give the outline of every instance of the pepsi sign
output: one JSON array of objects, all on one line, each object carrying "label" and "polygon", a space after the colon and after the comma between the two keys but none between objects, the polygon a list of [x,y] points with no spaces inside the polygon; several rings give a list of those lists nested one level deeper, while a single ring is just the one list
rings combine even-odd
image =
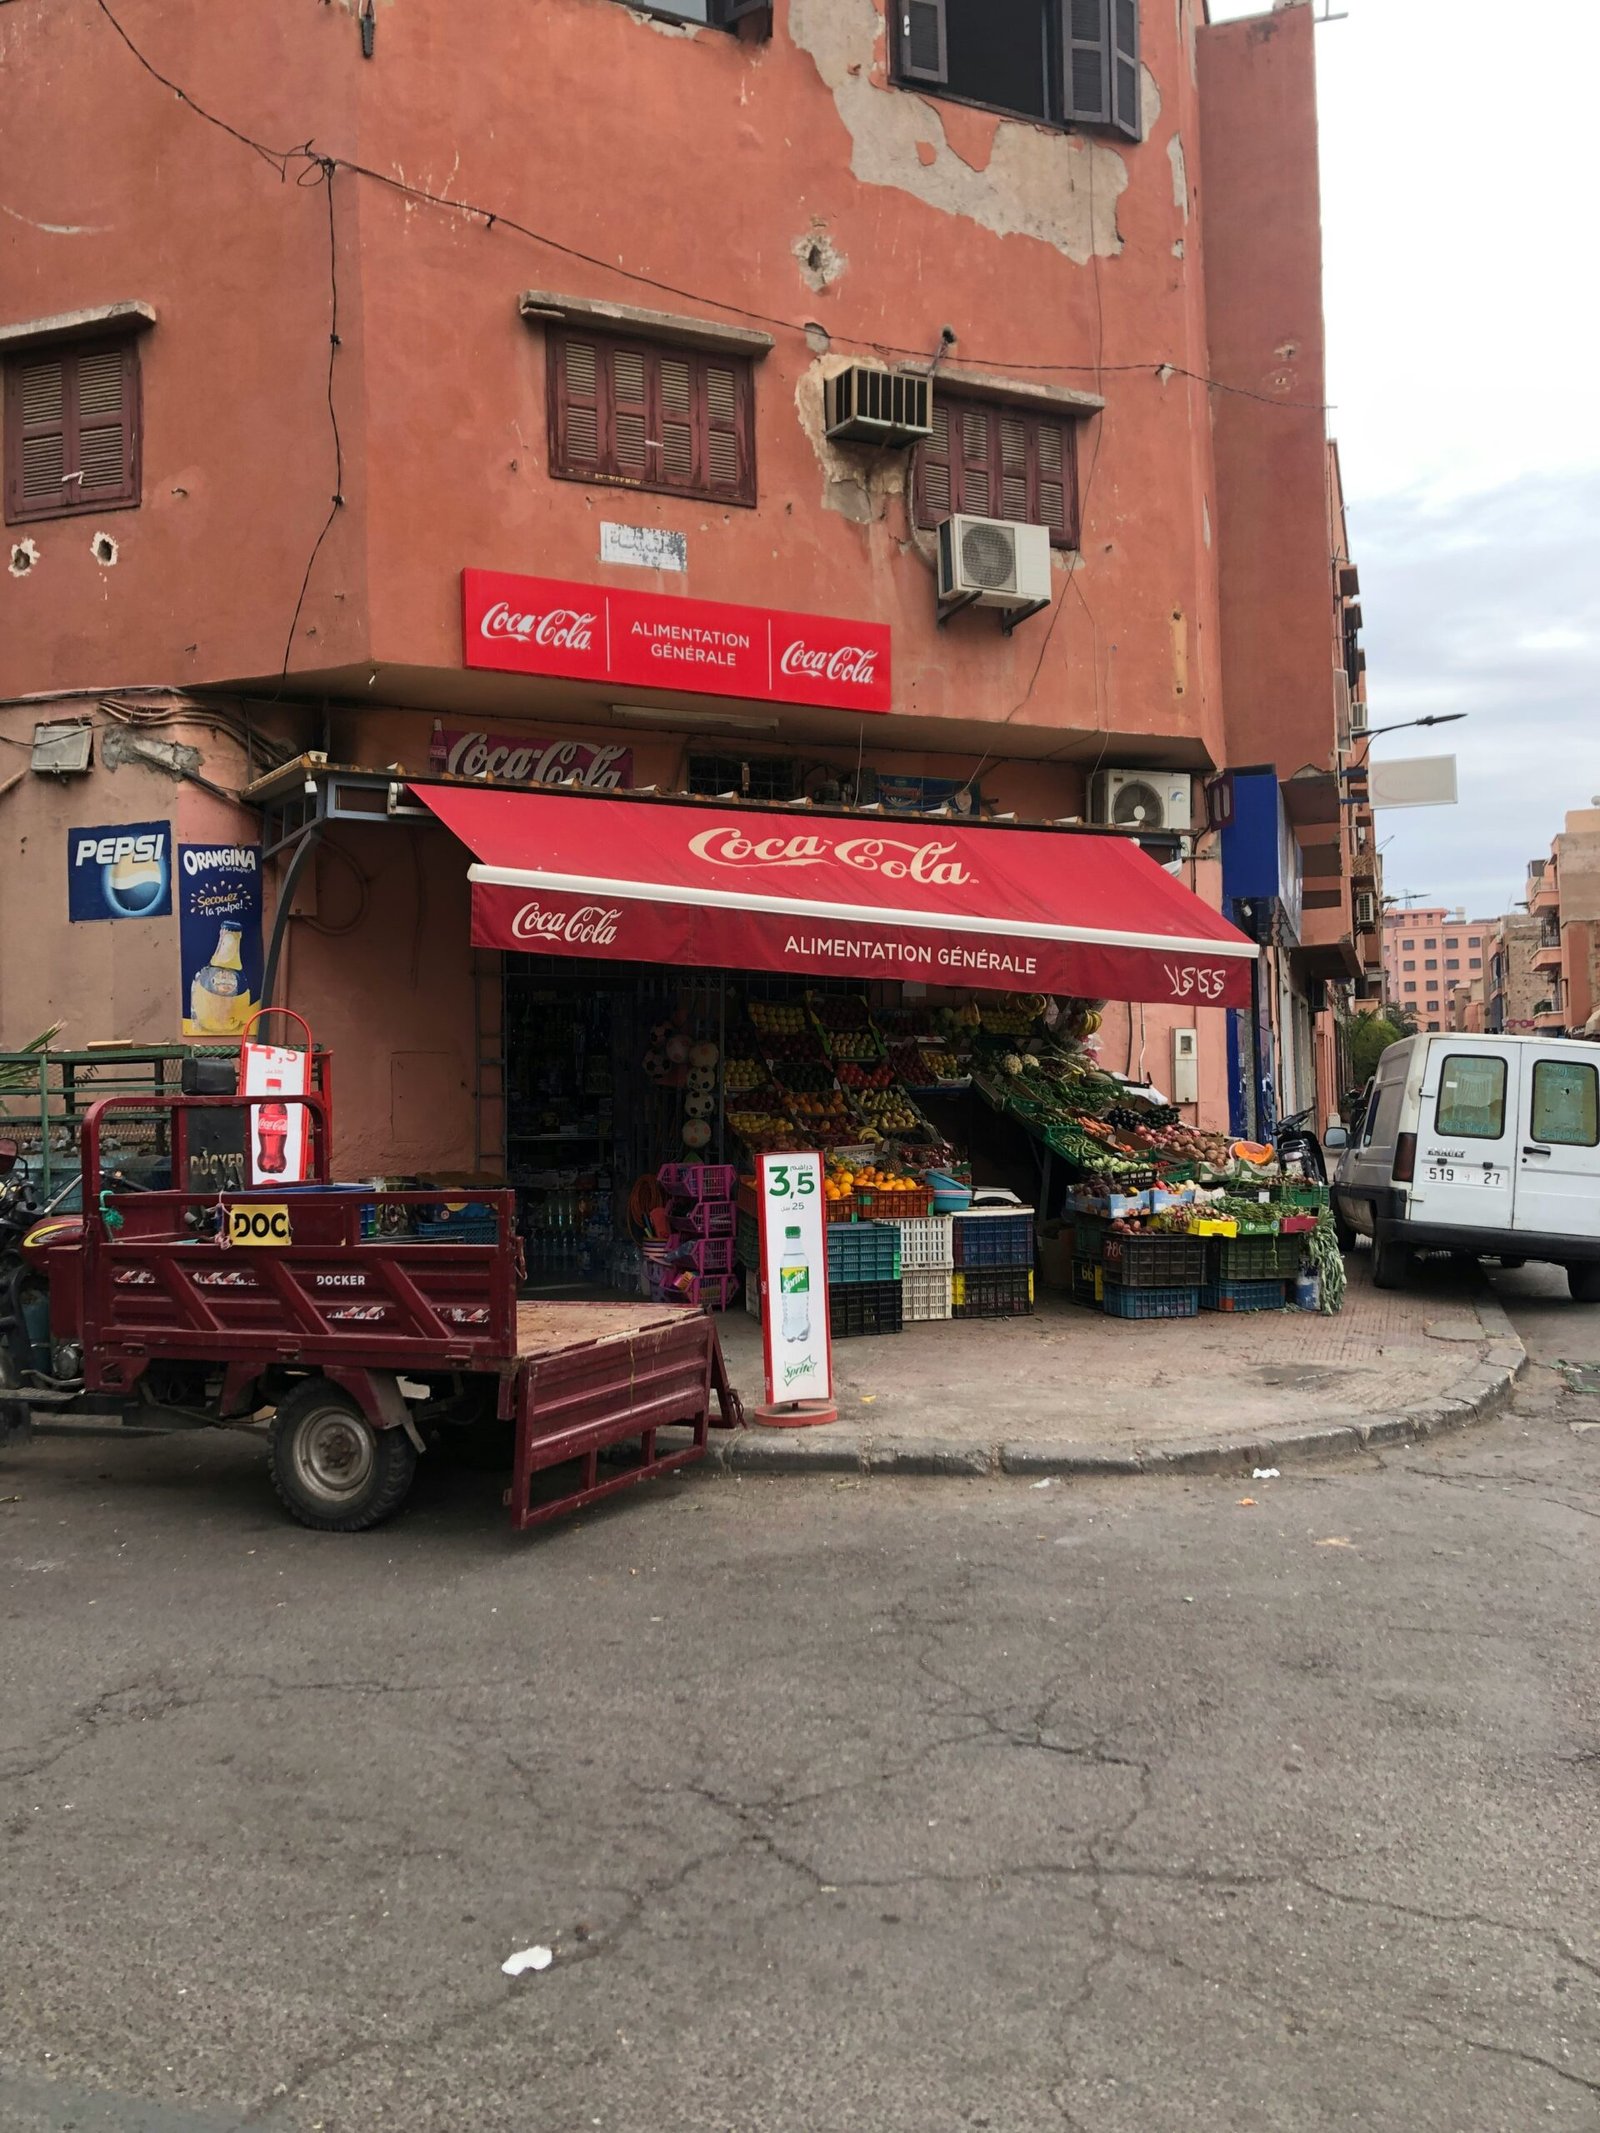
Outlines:
[{"label": "pepsi sign", "polygon": [[165,821],[77,828],[68,830],[69,917],[73,921],[156,918],[172,915],[171,827]]}]

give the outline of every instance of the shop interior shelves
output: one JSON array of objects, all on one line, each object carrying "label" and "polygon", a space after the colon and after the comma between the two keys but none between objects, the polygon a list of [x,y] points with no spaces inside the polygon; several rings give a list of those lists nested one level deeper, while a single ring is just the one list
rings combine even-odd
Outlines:
[{"label": "shop interior shelves", "polygon": [[902,1285],[899,1281],[857,1284],[843,1284],[830,1289],[830,1329],[834,1340],[867,1335],[899,1334],[903,1329],[904,1317]]}]

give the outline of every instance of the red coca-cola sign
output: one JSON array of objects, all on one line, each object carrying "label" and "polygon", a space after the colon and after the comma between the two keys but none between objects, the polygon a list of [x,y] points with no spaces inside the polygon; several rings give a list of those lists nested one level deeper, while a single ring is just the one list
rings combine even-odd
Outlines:
[{"label": "red coca-cola sign", "polygon": [[566,783],[593,792],[616,792],[634,783],[632,751],[628,748],[535,736],[514,736],[479,730],[458,730],[436,725],[430,744],[429,766],[448,775],[477,778],[511,784]]},{"label": "red coca-cola sign", "polygon": [[469,569],[463,572],[464,661],[467,667],[597,682],[615,687],[670,690],[769,702],[819,705],[865,713],[887,713],[891,707],[890,630],[884,625]]}]

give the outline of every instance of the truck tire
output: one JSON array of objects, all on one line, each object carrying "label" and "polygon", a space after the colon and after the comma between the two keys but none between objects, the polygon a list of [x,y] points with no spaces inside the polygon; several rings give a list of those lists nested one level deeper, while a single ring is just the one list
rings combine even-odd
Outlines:
[{"label": "truck tire", "polygon": [[1584,1262],[1569,1265],[1566,1270],[1570,1295],[1575,1301],[1589,1303],[1600,1302],[1600,1262]]},{"label": "truck tire", "polygon": [[315,1530],[350,1533],[366,1530],[391,1517],[406,1498],[414,1477],[418,1454],[404,1428],[374,1429],[353,1400],[319,1376],[297,1382],[277,1407],[271,1427],[269,1469],[274,1489],[290,1514],[300,1523]]},{"label": "truck tire", "polygon": [[1393,1239],[1378,1234],[1374,1239],[1372,1269],[1373,1285],[1380,1290],[1400,1290],[1406,1286],[1414,1264],[1414,1255],[1405,1247]]}]

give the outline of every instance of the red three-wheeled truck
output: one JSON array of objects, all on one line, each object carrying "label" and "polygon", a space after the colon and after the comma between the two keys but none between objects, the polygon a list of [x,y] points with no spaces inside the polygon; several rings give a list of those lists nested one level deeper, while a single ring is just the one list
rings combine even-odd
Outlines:
[{"label": "red three-wheeled truck", "polygon": [[32,1210],[13,1147],[0,1186],[0,1442],[24,1436],[38,1418],[109,1417],[145,1427],[264,1424],[272,1482],[288,1511],[306,1526],[349,1533],[374,1526],[400,1508],[424,1453],[467,1439],[498,1442],[512,1471],[506,1501],[519,1530],[705,1456],[708,1428],[742,1421],[711,1319],[672,1304],[519,1301],[514,1193],[406,1192],[332,1182],[328,1100],[317,1093],[283,1100],[306,1108],[309,1182],[223,1191],[137,1190],[118,1177],[100,1191],[102,1137],[125,1110],[165,1121],[172,1179],[205,1174],[189,1157],[228,1112],[259,1132],[263,1105],[230,1095],[108,1097],[85,1111],[80,1132],[82,1211],[63,1216]]}]

